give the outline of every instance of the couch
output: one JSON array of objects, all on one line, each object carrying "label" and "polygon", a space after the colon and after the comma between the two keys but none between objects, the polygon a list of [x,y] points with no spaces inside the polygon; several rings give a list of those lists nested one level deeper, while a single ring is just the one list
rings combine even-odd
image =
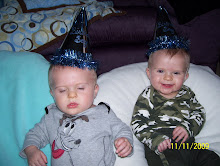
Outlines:
[{"label": "couch", "polygon": [[[181,5],[170,0],[113,0],[114,8],[123,12],[118,13],[115,11],[105,17],[90,22],[88,29],[90,37],[91,48],[94,58],[99,61],[99,74],[98,83],[100,86],[100,91],[95,101],[95,105],[101,101],[109,104],[119,118],[129,125],[134,104],[138,96],[145,86],[149,85],[149,82],[144,71],[147,65],[147,58],[145,54],[147,50],[147,44],[153,37],[156,15],[156,8],[159,4],[164,5],[169,12],[171,20],[177,32],[181,35],[189,38],[191,42],[191,57],[190,77],[185,84],[191,87],[206,110],[207,121],[201,133],[196,137],[196,141],[202,144],[208,144],[210,149],[220,155],[220,131],[218,127],[220,123],[218,119],[220,112],[219,107],[220,91],[219,87],[220,83],[220,78],[215,74],[220,52],[220,10],[218,5],[213,4],[206,10],[200,10],[194,13],[188,9],[181,10]],[[45,113],[44,108],[54,101],[49,93],[47,74],[49,64],[48,59],[53,55],[64,39],[65,35],[61,35],[52,41],[33,50],[15,52],[11,51],[3,51],[1,45],[7,43],[0,40],[0,86],[1,90],[0,97],[1,105],[0,132],[2,133],[0,143],[1,150],[0,155],[0,165],[16,166],[22,166],[27,165],[26,161],[18,156],[19,151],[21,150],[25,134]],[[117,158],[115,166],[131,166],[135,165],[139,166],[148,165],[145,158],[143,145],[134,137],[134,156],[127,158]],[[189,1],[183,1],[194,10],[197,6],[193,6],[194,1]],[[43,149],[50,160],[50,147],[48,146]],[[1,15],[1,20],[6,15]],[[199,7],[207,6],[207,3]],[[180,13],[186,11],[185,15]],[[1,32],[1,37],[5,37]]]},{"label": "couch", "polygon": [[[209,66],[215,73],[220,57],[220,5],[214,0],[209,1],[199,0],[189,1],[191,0],[181,0],[177,1],[173,0],[114,0],[110,1],[106,0],[77,0],[71,1],[71,4],[59,5],[69,1],[55,0],[45,4],[45,8],[39,3],[34,3],[35,8],[31,9],[32,5],[26,2],[33,2],[29,0],[4,0],[3,6],[0,10],[0,50],[19,51],[26,51],[39,53],[49,60],[50,58],[61,45],[67,33],[71,26],[71,22],[75,17],[80,5],[86,6],[87,13],[89,22],[88,31],[90,39],[90,48],[94,57],[99,63],[98,75],[120,66],[134,63],[147,61],[146,52],[148,48],[147,43],[153,39],[156,19],[156,12],[159,5],[165,6],[169,14],[171,22],[179,35],[189,38],[191,42],[190,55],[191,53],[191,63],[200,65]],[[44,0],[36,0],[39,2]]]},{"label": "couch", "polygon": [[[48,80],[47,76],[49,65],[48,61],[41,55],[37,53],[25,52],[0,51],[0,91],[1,89],[0,98],[1,103],[0,130],[1,134],[0,141],[0,166],[27,166],[27,161],[19,156],[19,152],[22,148],[25,135],[29,129],[33,127],[35,123],[39,122],[41,118],[45,113],[45,107],[54,101],[49,92]],[[99,76],[98,81],[100,88],[99,92],[95,100],[95,104],[102,102],[108,103],[120,119],[128,125],[130,124],[133,108],[138,96],[149,83],[145,71],[148,62],[140,62],[116,68]],[[206,122],[201,132],[196,137],[196,142],[200,143],[198,148],[207,148],[214,151],[220,156],[220,132],[219,128],[220,124],[219,118],[220,112],[220,105],[219,101],[220,97],[220,77],[215,74],[209,67],[191,64],[189,72],[189,77],[185,84],[191,88],[195,93],[197,98],[204,107],[206,112]],[[145,158],[144,146],[133,135],[134,141],[134,152],[132,156],[124,158],[117,157],[115,166],[147,166],[147,162]],[[49,145],[42,149],[48,158],[48,165],[50,165],[51,150]]]},{"label": "couch", "polygon": [[[220,10],[220,6],[217,2],[211,1],[207,2],[195,0],[196,1],[184,0],[177,1],[173,0],[113,0],[114,8],[123,12],[121,15],[113,16],[98,20],[92,23],[88,26],[88,31],[90,38],[91,51],[93,54],[94,58],[98,60],[100,64],[99,74],[109,71],[112,69],[120,66],[138,62],[143,62],[148,60],[145,54],[148,48],[147,43],[153,39],[156,17],[157,6],[161,5],[165,7],[169,13],[171,22],[178,34],[189,39],[191,43],[190,51],[191,57],[191,63],[200,65],[209,66],[215,73],[220,57]],[[53,54],[55,49],[61,45],[62,40],[60,40],[46,49],[39,52],[47,58],[48,58],[50,54]],[[115,63],[105,63],[113,61]],[[107,0],[98,0],[102,2]]]}]

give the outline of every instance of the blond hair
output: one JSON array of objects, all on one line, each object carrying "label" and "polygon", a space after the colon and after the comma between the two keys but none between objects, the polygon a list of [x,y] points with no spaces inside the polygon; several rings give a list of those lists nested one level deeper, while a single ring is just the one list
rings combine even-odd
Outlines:
[{"label": "blond hair", "polygon": [[[169,55],[171,59],[173,56],[174,56],[178,53],[183,56],[184,56],[185,60],[186,71],[190,70],[189,69],[190,63],[190,56],[188,52],[184,49],[164,49],[162,50],[166,51],[166,55]],[[151,53],[153,54],[150,54],[148,61],[148,68],[149,68],[151,67],[153,62],[152,61],[153,57],[155,52]]]},{"label": "blond hair", "polygon": [[[69,67],[67,66],[57,65],[53,65],[51,64],[48,71],[48,80],[49,88],[52,89],[53,84],[54,80],[53,82],[52,72],[57,69],[62,69],[66,67]],[[97,75],[96,71],[92,69],[91,71],[95,71],[93,72],[94,78],[95,84],[97,81]],[[76,66],[75,68],[77,68]],[[78,69],[80,69],[79,67]]]}]

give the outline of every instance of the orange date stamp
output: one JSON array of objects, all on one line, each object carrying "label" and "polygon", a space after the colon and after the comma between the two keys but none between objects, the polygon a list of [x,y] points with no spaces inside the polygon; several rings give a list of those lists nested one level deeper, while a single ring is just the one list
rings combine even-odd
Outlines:
[{"label": "orange date stamp", "polygon": [[184,149],[188,150],[199,149],[209,149],[209,143],[179,143],[181,144],[177,143],[171,143],[171,149],[176,150]]}]

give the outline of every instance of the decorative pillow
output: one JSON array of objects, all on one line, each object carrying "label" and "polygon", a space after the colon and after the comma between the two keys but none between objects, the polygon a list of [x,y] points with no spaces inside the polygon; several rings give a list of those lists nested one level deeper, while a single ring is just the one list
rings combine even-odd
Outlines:
[{"label": "decorative pillow", "polygon": [[205,13],[215,9],[220,8],[220,3],[219,5],[218,1],[213,0],[209,1],[203,0],[177,0],[168,0],[168,1],[172,7],[173,7],[178,20],[179,24],[184,24],[192,20],[197,16],[199,16]]},{"label": "decorative pillow", "polygon": [[79,0],[17,0],[19,3],[21,7],[23,12],[25,13],[30,12],[34,12],[44,10],[50,10],[62,7],[74,5],[78,5],[80,4]]},{"label": "decorative pillow", "polygon": [[[4,7],[0,8],[0,50],[5,50],[18,52],[19,51],[33,51],[38,52],[54,43],[56,43],[64,38],[66,33],[68,32],[71,27],[72,20],[74,20],[79,10],[80,5],[76,6],[68,6],[51,10],[47,10],[39,11],[35,13],[23,13],[21,8],[17,0],[6,0]],[[113,8],[113,3],[109,2],[98,2],[94,0],[80,0],[86,7],[88,20],[91,22],[107,16],[120,14],[121,12]]]},{"label": "decorative pillow", "polygon": [[[131,117],[133,112],[133,108],[139,95],[144,89],[144,88],[150,84],[145,72],[147,66],[147,62],[143,62],[145,63],[140,63],[129,65],[115,69],[109,72],[102,75],[98,78],[98,83],[100,87],[100,90],[96,99],[95,98],[95,103],[104,102],[108,103],[113,110],[119,118],[127,124],[130,125]],[[196,141],[199,143],[209,143],[209,149],[216,151],[220,156],[220,131],[218,127],[220,123],[218,116],[220,113],[220,101],[219,103],[220,95],[220,77],[214,74],[210,68],[202,66],[196,65],[191,64],[189,72],[189,77],[185,84],[191,88],[195,93],[199,101],[204,107],[206,111],[206,122],[200,134],[196,136]],[[121,159],[122,158],[117,157],[115,166],[124,166],[122,165],[131,166],[135,165],[138,166],[148,165],[146,163],[144,152],[144,146],[134,137],[134,155],[130,157]]]},{"label": "decorative pillow", "polygon": [[[0,92],[1,90],[0,97],[1,104],[0,129],[1,135],[0,140],[1,144],[0,157],[0,165],[17,166],[26,166],[28,165],[26,160],[19,157],[19,153],[22,148],[25,135],[29,129],[33,127],[35,123],[39,122],[41,118],[45,113],[44,108],[51,103],[53,103],[53,100],[49,92],[48,80],[47,76],[49,64],[40,54],[25,52],[19,52],[19,53],[7,51],[0,51]],[[44,153],[47,154],[49,163],[50,166],[50,147],[49,145],[43,149]]]}]

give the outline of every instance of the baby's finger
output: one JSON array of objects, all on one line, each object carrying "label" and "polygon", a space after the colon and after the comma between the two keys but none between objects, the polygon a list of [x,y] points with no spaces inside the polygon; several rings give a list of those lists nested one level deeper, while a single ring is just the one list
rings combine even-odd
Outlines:
[{"label": "baby's finger", "polygon": [[128,139],[123,139],[119,140],[119,142],[117,144],[116,149],[116,153],[119,153],[127,146],[131,144],[126,140]]},{"label": "baby's finger", "polygon": [[45,163],[41,160],[39,160],[34,163],[30,164],[30,166],[46,166]]},{"label": "baby's finger", "polygon": [[189,136],[188,133],[186,133],[182,141],[180,142],[183,143],[187,140]]},{"label": "baby's finger", "polygon": [[158,147],[158,151],[161,152],[164,150],[162,148],[160,144]]},{"label": "baby's finger", "polygon": [[177,127],[176,127],[173,132],[173,138],[174,140],[179,136],[181,132],[181,128]]},{"label": "baby's finger", "polygon": [[118,156],[122,157],[126,157],[127,156],[131,153],[132,149],[133,148],[129,145],[125,146],[122,150],[121,148],[121,151],[118,152]]},{"label": "baby's finger", "polygon": [[179,142],[180,140],[184,138],[183,134],[179,135],[176,139],[175,142]]},{"label": "baby's finger", "polygon": [[41,151],[41,156],[43,160],[43,161],[45,164],[46,166],[47,162],[47,158],[46,155],[42,152]]},{"label": "baby's finger", "polygon": [[171,141],[169,140],[168,139],[167,146],[170,150],[171,148]]},{"label": "baby's finger", "polygon": [[163,142],[159,144],[158,148],[159,152],[163,152],[165,148],[166,144]]},{"label": "baby's finger", "polygon": [[129,149],[123,153],[122,152],[121,157],[125,157],[129,155],[132,151],[132,147],[130,146],[129,145]]},{"label": "baby's finger", "polygon": [[124,138],[118,138],[115,142],[115,147],[117,147],[121,145],[126,139]]},{"label": "baby's finger", "polygon": [[43,160],[39,160],[41,161],[38,161],[38,165],[41,166],[46,166],[46,164]]}]

